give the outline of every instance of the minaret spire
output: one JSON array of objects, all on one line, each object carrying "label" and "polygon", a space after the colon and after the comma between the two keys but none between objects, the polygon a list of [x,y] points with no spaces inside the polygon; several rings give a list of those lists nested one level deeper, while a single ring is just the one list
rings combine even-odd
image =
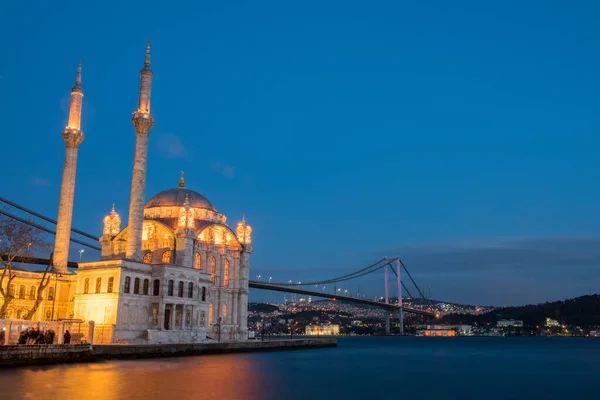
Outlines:
[{"label": "minaret spire", "polygon": [[136,130],[136,140],[132,178],[128,226],[129,231],[126,252],[126,258],[141,261],[142,231],[146,181],[148,146],[148,141],[149,133],[154,124],[154,118],[150,112],[150,104],[153,73],[150,67],[150,42],[148,41],[144,63],[144,67],[141,71],[140,82],[140,89],[138,109],[133,114],[132,121]]},{"label": "minaret spire", "polygon": [[81,86],[81,61],[79,61],[75,82],[75,85],[72,89],[68,123],[62,134],[66,147],[58,214],[54,253],[54,266],[57,271],[64,274],[68,273],[67,265],[68,261],[70,242],[70,231],[71,231],[75,181],[78,151],[78,147],[83,140],[84,136],[81,130],[81,119],[83,90]]},{"label": "minaret spire", "polygon": [[184,176],[184,172],[182,169],[179,181],[179,186],[180,188],[184,188],[185,186]]}]

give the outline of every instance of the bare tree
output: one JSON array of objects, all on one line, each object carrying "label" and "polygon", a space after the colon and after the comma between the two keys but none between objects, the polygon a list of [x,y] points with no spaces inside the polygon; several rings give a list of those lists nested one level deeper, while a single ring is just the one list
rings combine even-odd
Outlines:
[{"label": "bare tree", "polygon": [[[23,262],[32,257],[32,254],[44,252],[48,250],[50,244],[44,240],[44,231],[34,226],[13,219],[4,213],[0,213],[0,261],[2,269],[0,276],[0,294],[2,302],[0,306],[0,319],[5,318],[10,304],[15,297],[15,291],[10,290],[12,282],[16,277],[15,267],[18,262]],[[50,277],[49,273],[51,264],[49,263],[42,275],[40,285],[38,285],[37,298],[34,304],[34,308],[27,313],[26,319],[31,319],[38,307],[43,297],[42,296],[43,291],[49,283]]]}]

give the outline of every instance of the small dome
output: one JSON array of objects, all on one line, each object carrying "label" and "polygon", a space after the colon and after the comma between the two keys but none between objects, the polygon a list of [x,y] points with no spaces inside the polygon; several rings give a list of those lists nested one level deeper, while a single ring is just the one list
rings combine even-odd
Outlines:
[{"label": "small dome", "polygon": [[187,193],[190,207],[208,209],[213,211],[217,211],[216,209],[208,199],[198,192],[180,186],[176,188],[163,191],[155,195],[146,203],[145,208],[179,206],[183,206],[185,202]]}]

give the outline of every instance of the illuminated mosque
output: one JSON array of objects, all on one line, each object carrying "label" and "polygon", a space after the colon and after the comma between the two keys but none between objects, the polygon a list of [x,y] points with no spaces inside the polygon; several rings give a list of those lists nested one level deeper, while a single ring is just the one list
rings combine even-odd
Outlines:
[{"label": "illuminated mosque", "polygon": [[[233,231],[226,223],[226,219],[204,195],[186,187],[183,171],[177,187],[160,192],[145,202],[146,176],[149,132],[155,123],[150,108],[153,72],[150,67],[150,43],[148,43],[141,78],[139,105],[132,118],[136,133],[136,140],[129,211],[128,226],[121,228],[121,218],[114,209],[104,218],[100,261],[80,262],[74,275],[67,270],[70,239],[78,147],[84,139],[80,127],[83,91],[81,84],[81,63],[78,68],[75,86],[72,90],[68,125],[63,132],[66,147],[54,255],[54,269],[60,275],[55,286],[49,285],[42,305],[33,318],[39,321],[66,318],[92,321],[103,330],[104,342],[121,343],[173,343],[247,340],[248,282],[250,263],[252,229],[243,218]],[[12,289],[15,306],[28,301],[26,279],[35,285],[35,278],[21,272]],[[53,303],[51,319],[48,304],[57,298],[56,316]]]}]

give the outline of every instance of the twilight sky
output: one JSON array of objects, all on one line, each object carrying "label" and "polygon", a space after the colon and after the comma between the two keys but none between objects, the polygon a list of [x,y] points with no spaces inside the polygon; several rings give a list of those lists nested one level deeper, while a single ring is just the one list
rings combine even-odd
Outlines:
[{"label": "twilight sky", "polygon": [[[157,122],[150,136],[147,196],[177,185],[180,170],[185,170],[187,186],[204,194],[235,224],[244,212],[255,233],[251,275],[273,276],[274,281],[321,279],[350,272],[382,257],[400,254],[418,282],[440,300],[499,305],[555,300],[600,291],[600,78],[600,4],[596,1],[456,1],[201,1],[19,1],[0,6],[0,145],[3,159],[1,196],[56,218],[64,149],[62,137],[78,59],[83,58],[83,128],[86,140],[80,145],[73,227],[101,235],[102,219],[113,203],[126,221],[135,140],[131,114],[136,107],[146,39],[152,38],[153,91],[151,108]],[[370,296],[383,293],[383,277],[379,274],[359,283]],[[282,295],[253,291],[251,299],[280,299]],[[71,259],[77,259],[78,246],[73,246]],[[86,250],[86,260],[98,255]]]}]

